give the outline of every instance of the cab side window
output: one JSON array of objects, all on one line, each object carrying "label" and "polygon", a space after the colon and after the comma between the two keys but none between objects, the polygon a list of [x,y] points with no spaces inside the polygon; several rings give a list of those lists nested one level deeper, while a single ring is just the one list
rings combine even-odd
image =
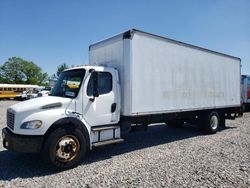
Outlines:
[{"label": "cab side window", "polygon": [[[112,92],[112,75],[110,73],[106,72],[98,72],[98,84],[97,82],[98,87],[99,95],[106,94],[110,92],[111,90]],[[91,76],[87,87],[87,95],[89,96],[93,96],[93,85],[94,79],[93,81],[93,76]]]}]

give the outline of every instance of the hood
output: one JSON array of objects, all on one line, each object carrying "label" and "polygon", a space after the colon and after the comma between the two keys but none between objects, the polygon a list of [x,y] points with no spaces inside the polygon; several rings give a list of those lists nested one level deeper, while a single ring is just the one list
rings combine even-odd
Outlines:
[{"label": "hood", "polygon": [[15,112],[15,113],[27,111],[31,111],[36,110],[36,111],[40,109],[41,110],[52,108],[60,108],[63,106],[67,105],[72,100],[69,98],[65,98],[52,96],[48,96],[46,97],[42,97],[31,99],[27,101],[21,102],[17,104],[11,106],[10,109],[14,110]]}]

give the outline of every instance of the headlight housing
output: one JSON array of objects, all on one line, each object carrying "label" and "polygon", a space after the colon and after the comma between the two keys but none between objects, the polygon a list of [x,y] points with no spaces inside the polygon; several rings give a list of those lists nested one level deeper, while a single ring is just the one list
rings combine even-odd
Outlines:
[{"label": "headlight housing", "polygon": [[35,121],[31,121],[25,122],[23,123],[20,128],[23,129],[37,129],[41,127],[42,125],[42,121],[38,120],[33,120]]}]

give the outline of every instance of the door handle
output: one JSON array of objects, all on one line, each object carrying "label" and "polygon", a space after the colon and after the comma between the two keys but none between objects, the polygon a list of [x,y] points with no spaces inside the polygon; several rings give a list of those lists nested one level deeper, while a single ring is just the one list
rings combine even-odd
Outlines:
[{"label": "door handle", "polygon": [[114,113],[116,109],[116,103],[113,103],[111,106],[111,113]]}]

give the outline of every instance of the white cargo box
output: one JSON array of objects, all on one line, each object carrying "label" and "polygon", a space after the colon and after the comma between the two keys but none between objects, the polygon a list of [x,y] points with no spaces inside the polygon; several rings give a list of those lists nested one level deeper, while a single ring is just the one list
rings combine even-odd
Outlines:
[{"label": "white cargo box", "polygon": [[103,65],[117,68],[120,76],[121,94],[121,115],[127,116],[173,112],[199,110],[204,109],[223,108],[240,106],[240,59],[235,57],[187,44],[177,41],[136,30],[129,31],[97,43],[90,46],[89,59],[91,65]]}]

